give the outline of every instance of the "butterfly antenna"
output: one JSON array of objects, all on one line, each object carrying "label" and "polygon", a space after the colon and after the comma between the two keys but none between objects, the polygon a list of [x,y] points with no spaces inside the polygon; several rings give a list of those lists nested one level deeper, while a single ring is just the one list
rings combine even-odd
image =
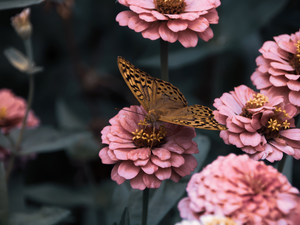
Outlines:
[{"label": "butterfly antenna", "polygon": [[171,129],[164,126],[163,126],[165,129],[170,131],[174,141],[177,145],[185,151],[187,150],[179,144],[174,137],[173,133]]},{"label": "butterfly antenna", "polygon": [[130,112],[141,115],[146,116],[145,114],[140,113],[128,110],[125,109],[115,108],[117,110],[122,110]]}]

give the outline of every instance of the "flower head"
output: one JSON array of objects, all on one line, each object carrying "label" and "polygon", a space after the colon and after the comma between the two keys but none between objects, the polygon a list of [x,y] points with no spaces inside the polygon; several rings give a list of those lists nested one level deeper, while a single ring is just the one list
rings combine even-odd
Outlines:
[{"label": "flower head", "polygon": [[165,41],[172,43],[176,42],[177,40],[185,47],[195,47],[198,42],[198,36],[205,41],[207,41],[213,37],[213,32],[209,24],[217,24],[219,19],[218,14],[215,8],[221,4],[219,0],[117,0],[122,4],[129,7],[131,11],[124,11],[118,14],[116,18],[120,25],[121,26],[127,26],[137,32],[142,32],[143,37],[154,40],[161,38]]},{"label": "flower head", "polygon": [[[6,89],[1,89],[0,92],[0,127],[2,132],[4,133],[8,133],[11,129],[15,127],[19,127],[19,129],[22,125],[22,122],[26,112],[26,105],[25,101],[21,98],[14,95],[10,90]],[[39,125],[39,121],[31,111],[30,111],[27,118],[26,126],[29,127],[35,127]]]},{"label": "flower head", "polygon": [[228,129],[220,132],[220,136],[226,144],[233,144],[248,154],[255,160],[266,159],[271,162],[282,159],[283,152],[297,159],[300,159],[300,129],[293,128],[295,127],[293,116],[296,114],[296,108],[289,103],[285,105],[283,97],[279,96],[265,95],[255,92],[251,89],[243,85],[241,85],[229,93],[225,93],[219,98],[215,99],[214,106],[218,109],[214,111],[215,119],[221,124],[225,124]]},{"label": "flower head", "polygon": [[182,218],[190,220],[198,219],[201,215],[214,214],[220,210],[227,217],[242,224],[252,225],[261,224],[268,225],[291,224],[295,224],[292,217],[299,206],[299,191],[288,182],[287,178],[271,166],[267,166],[261,160],[260,162],[252,160],[246,155],[237,156],[232,154],[225,157],[220,156],[212,163],[204,168],[202,172],[194,174],[188,184],[187,189],[188,196],[179,202],[178,207]]},{"label": "flower head", "polygon": [[26,8],[19,14],[14,17],[11,18],[12,25],[17,33],[21,38],[25,40],[29,38],[31,36],[32,30],[32,25],[31,25],[29,17],[30,17],[30,8]]},{"label": "flower head", "polygon": [[274,93],[274,95],[280,95],[284,96],[286,102],[290,102],[291,103],[298,108],[298,114],[300,111],[300,30],[294,34],[289,35],[285,34],[274,37],[274,41],[269,41],[265,42],[260,50],[259,50],[262,55],[258,56],[256,60],[258,67],[251,77],[253,83],[263,94],[267,91]]},{"label": "flower head", "polygon": [[156,122],[156,127],[142,125],[146,114],[147,114],[143,107],[135,106],[129,108],[125,108],[109,121],[112,126],[106,126],[102,131],[102,143],[110,145],[100,150],[99,156],[104,164],[116,164],[111,172],[111,176],[113,180],[120,184],[126,180],[130,180],[132,188],[142,190],[146,188],[158,188],[163,180],[168,179],[178,182],[181,177],[188,175],[196,168],[197,164],[196,159],[190,154],[198,153],[197,144],[192,139],[196,134],[194,128],[165,123]]}]

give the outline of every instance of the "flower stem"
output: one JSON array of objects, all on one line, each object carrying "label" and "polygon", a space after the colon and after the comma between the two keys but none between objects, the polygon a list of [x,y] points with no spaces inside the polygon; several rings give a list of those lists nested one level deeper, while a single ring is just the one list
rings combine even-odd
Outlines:
[{"label": "flower stem", "polygon": [[142,220],[141,225],[146,225],[147,223],[148,206],[149,194],[149,190],[147,187],[145,190],[144,188],[143,195],[142,211]]},{"label": "flower stem", "polygon": [[[23,136],[24,130],[26,126],[27,118],[32,104],[34,92],[34,78],[32,74],[29,74],[29,91],[28,95],[26,112],[24,117],[23,118],[22,125],[15,147],[16,154],[18,152]],[[24,41],[25,48],[27,56],[29,60],[30,65],[33,66],[34,62],[33,61],[33,54],[31,42],[30,38],[28,38],[28,39]],[[8,166],[6,176],[6,180],[8,181],[15,159],[15,154],[12,154],[8,163]]]},{"label": "flower stem", "polygon": [[8,223],[7,216],[8,218],[8,197],[7,188],[7,184],[5,181],[5,173],[4,166],[2,161],[0,161],[0,200],[1,198],[0,205],[0,224],[3,225],[7,225]]},{"label": "flower stem", "polygon": [[281,174],[283,171],[284,167],[287,155],[288,154],[283,153],[283,157],[279,163],[278,168],[278,170]]},{"label": "flower stem", "polygon": [[167,42],[162,39],[160,39],[160,53],[161,69],[161,76],[162,80],[167,81],[169,80],[168,71],[168,42]]}]

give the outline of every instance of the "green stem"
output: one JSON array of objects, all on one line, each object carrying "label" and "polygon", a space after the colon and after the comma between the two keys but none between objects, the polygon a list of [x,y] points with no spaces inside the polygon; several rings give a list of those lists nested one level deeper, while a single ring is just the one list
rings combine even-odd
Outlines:
[{"label": "green stem", "polygon": [[284,167],[287,155],[288,154],[283,153],[283,157],[279,163],[278,168],[278,170],[281,174],[283,171]]},{"label": "green stem", "polygon": [[7,188],[7,184],[5,181],[5,177],[4,166],[2,161],[0,161],[0,200],[0,224],[3,225],[7,225],[8,218],[7,220],[8,214],[8,199]]},{"label": "green stem", "polygon": [[168,42],[167,42],[162,39],[160,39],[160,53],[161,69],[161,76],[162,80],[167,81],[169,81],[168,68]]},{"label": "green stem", "polygon": [[[34,92],[34,78],[32,74],[29,74],[29,91],[28,95],[26,112],[24,117],[23,118],[21,129],[15,146],[16,154],[18,153],[21,143],[26,125],[27,120],[29,112],[30,109],[32,104]],[[26,40],[25,39],[24,43],[27,56],[30,61],[29,62],[32,67],[34,65],[33,58],[32,47],[30,38]],[[8,163],[6,178],[7,182],[8,181],[15,159],[15,154],[12,154]]]},{"label": "green stem", "polygon": [[143,195],[142,211],[142,220],[141,225],[145,225],[147,224],[148,208],[149,193],[149,189],[147,187],[145,190],[144,188]]}]

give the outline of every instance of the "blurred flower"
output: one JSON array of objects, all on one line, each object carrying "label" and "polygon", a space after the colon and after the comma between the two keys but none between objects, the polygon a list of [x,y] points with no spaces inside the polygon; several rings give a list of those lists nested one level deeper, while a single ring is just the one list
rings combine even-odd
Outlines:
[{"label": "blurred flower", "polygon": [[300,31],[290,35],[284,34],[273,38],[276,41],[269,41],[265,42],[259,51],[263,54],[257,57],[256,62],[258,67],[251,77],[253,84],[264,93],[268,90],[276,95],[284,95],[285,101],[291,103],[298,108],[298,114],[300,111]]},{"label": "blurred flower", "polygon": [[[5,133],[9,133],[10,129],[15,127],[19,127],[20,128],[22,126],[22,122],[26,112],[26,105],[25,101],[21,98],[14,95],[10,90],[6,89],[1,89],[0,92],[0,127],[2,132]],[[28,114],[26,126],[29,127],[35,127],[39,125],[39,121],[31,111]]]},{"label": "blurred flower", "polygon": [[283,152],[297,159],[300,159],[300,129],[296,129],[293,117],[296,113],[296,108],[289,103],[285,105],[283,97],[277,96],[268,99],[268,92],[266,96],[256,92],[242,84],[229,93],[225,93],[219,98],[215,99],[214,106],[218,109],[214,111],[215,118],[220,124],[224,124],[228,129],[220,132],[220,136],[226,144],[230,144],[235,145],[240,148],[245,152],[254,160],[266,159],[271,162],[277,160],[281,160],[283,156]]},{"label": "blurred flower", "polygon": [[31,25],[29,17],[30,17],[30,8],[26,8],[19,14],[14,17],[11,18],[12,25],[17,33],[23,40],[27,40],[31,35],[32,31],[32,25]]},{"label": "blurred flower", "polygon": [[237,156],[232,154],[225,157],[220,156],[212,163],[207,166],[199,173],[194,174],[188,184],[187,189],[188,197],[184,198],[179,202],[178,207],[182,218],[190,220],[198,219],[202,215],[213,214],[220,209],[225,216],[229,217],[233,220],[243,224],[251,225],[262,224],[266,225],[295,224],[292,216],[299,205],[299,191],[288,182],[287,178],[271,166],[267,166],[261,160],[260,162],[252,160],[246,155]]},{"label": "blurred flower", "polygon": [[238,223],[237,223],[231,219],[223,216],[209,215],[204,215],[200,217],[201,225],[238,225]]},{"label": "blurred flower", "polygon": [[112,126],[106,126],[102,131],[102,143],[110,145],[102,149],[99,154],[103,164],[116,164],[111,173],[111,178],[119,184],[123,183],[126,180],[130,180],[132,188],[142,190],[146,188],[158,188],[163,180],[170,179],[176,182],[182,177],[190,174],[197,166],[196,160],[191,154],[198,153],[197,144],[192,140],[196,134],[194,128],[165,123],[157,122],[154,135],[152,126],[139,125],[144,119],[147,113],[143,107],[135,106],[129,108],[125,108],[109,121]]},{"label": "blurred flower", "polygon": [[190,220],[182,220],[182,221],[175,224],[176,225],[202,225],[204,224],[200,223],[200,221],[194,220],[188,221]]},{"label": "blurred flower", "polygon": [[137,32],[142,32],[143,37],[154,40],[161,38],[165,41],[172,43],[176,42],[177,40],[185,47],[196,47],[198,40],[198,36],[205,41],[207,41],[213,37],[213,32],[209,24],[217,24],[219,19],[218,14],[215,8],[221,4],[219,0],[199,0],[195,1],[191,0],[118,0],[119,3],[129,7],[131,11],[124,11],[118,14],[116,18],[120,25],[121,26],[127,26]]}]

